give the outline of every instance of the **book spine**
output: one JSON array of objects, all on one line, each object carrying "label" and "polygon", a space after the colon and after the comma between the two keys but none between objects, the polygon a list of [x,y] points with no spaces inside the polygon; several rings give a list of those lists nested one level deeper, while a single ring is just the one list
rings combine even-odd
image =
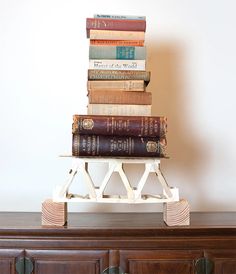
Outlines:
[{"label": "book spine", "polygon": [[90,29],[92,30],[87,30],[87,37],[91,39],[102,40],[140,40],[144,41],[145,39],[145,32],[141,31],[116,31],[102,30],[98,30]]},{"label": "book spine", "polygon": [[144,47],[123,46],[94,46],[90,45],[89,48],[89,59],[112,59],[133,60],[142,60],[146,59],[146,48]]},{"label": "book spine", "polygon": [[142,16],[128,15],[123,15],[107,14],[94,14],[94,18],[114,19],[131,20],[146,20],[146,16]]},{"label": "book spine", "polygon": [[103,59],[90,59],[89,62],[89,69],[109,70],[145,70],[146,66],[146,60],[121,60]]},{"label": "book spine", "polygon": [[88,80],[143,80],[147,83],[150,82],[151,72],[149,71],[144,71],[124,70],[103,70],[93,69],[89,69],[88,72]]},{"label": "book spine", "polygon": [[115,116],[93,115],[73,115],[72,134],[84,134],[107,135],[128,136],[151,137],[164,137],[167,133],[167,118],[163,116]]},{"label": "book spine", "polygon": [[102,80],[98,81],[94,80],[88,80],[87,83],[87,90],[89,91],[93,90],[98,91],[96,90],[111,91],[138,91],[142,92],[146,90],[146,85],[144,80],[111,80],[107,81]]},{"label": "book spine", "polygon": [[141,137],[123,136],[116,136],[94,135],[83,135],[73,134],[72,145],[72,156],[80,156],[91,157],[98,156],[121,157],[157,157],[161,158],[166,157],[166,138]]},{"label": "book spine", "polygon": [[112,115],[139,116],[137,115],[144,116],[151,116],[151,105],[140,105],[120,104],[88,104],[87,109],[87,114],[90,115]]},{"label": "book spine", "polygon": [[93,29],[100,30],[110,30],[129,31],[144,31],[145,33],[146,27],[146,21],[144,20],[134,20],[116,19],[116,20],[108,18],[107,19],[103,18],[86,18],[86,29],[89,30]]},{"label": "book spine", "polygon": [[98,40],[90,39],[90,45],[100,45],[109,46],[107,45],[114,46],[136,46],[140,47],[144,46],[144,40]]},{"label": "book spine", "polygon": [[127,91],[115,91],[91,90],[88,95],[89,103],[92,104],[120,104],[141,105],[151,105],[152,103],[152,96],[151,92],[147,92],[131,91],[133,92]]}]

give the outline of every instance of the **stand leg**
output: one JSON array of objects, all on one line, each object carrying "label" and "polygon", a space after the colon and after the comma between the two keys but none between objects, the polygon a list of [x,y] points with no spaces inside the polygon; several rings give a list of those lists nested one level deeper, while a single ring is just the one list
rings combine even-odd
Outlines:
[{"label": "stand leg", "polygon": [[53,202],[52,199],[46,199],[42,204],[42,225],[49,226],[63,226],[66,224],[67,220],[67,203],[63,202]]},{"label": "stand leg", "polygon": [[184,199],[180,199],[182,200],[176,202],[172,202],[164,203],[163,206],[163,216],[165,223],[169,226],[178,226],[189,225],[190,223],[190,207],[188,201]]}]

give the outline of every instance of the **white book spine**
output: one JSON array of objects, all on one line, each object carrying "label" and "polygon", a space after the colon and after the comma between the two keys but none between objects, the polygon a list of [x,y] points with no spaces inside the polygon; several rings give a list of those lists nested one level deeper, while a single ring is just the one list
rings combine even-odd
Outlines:
[{"label": "white book spine", "polygon": [[108,70],[146,70],[146,60],[121,60],[103,59],[91,59],[93,60],[89,60],[89,69]]}]

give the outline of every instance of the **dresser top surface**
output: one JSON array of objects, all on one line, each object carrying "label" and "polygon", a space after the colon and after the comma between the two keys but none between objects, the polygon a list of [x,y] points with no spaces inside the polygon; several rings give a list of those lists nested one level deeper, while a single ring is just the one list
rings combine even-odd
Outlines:
[{"label": "dresser top surface", "polygon": [[90,236],[128,236],[133,235],[146,237],[159,236],[198,235],[219,235],[227,233],[236,237],[236,212],[194,212],[190,213],[190,226],[181,226],[169,227],[163,222],[163,213],[146,213],[148,212],[133,213],[69,213],[67,226],[61,227],[46,227],[41,225],[41,213],[14,212],[0,212],[0,235],[15,235],[20,233],[23,235],[27,234],[49,236],[72,236],[76,235],[89,237]]}]

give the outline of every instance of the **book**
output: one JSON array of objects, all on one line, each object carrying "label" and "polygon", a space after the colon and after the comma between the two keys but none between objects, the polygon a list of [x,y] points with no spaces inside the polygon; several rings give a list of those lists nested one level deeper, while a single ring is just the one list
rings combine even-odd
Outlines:
[{"label": "book", "polygon": [[102,40],[90,39],[90,45],[100,45],[120,46],[140,46],[138,47],[144,46],[144,40]]},{"label": "book", "polygon": [[114,91],[139,91],[141,92],[146,90],[146,82],[143,80],[102,80],[98,81],[94,80],[88,80],[87,83],[87,90],[89,91],[93,90]]},{"label": "book", "polygon": [[146,28],[146,20],[135,20],[121,19],[101,18],[86,18],[86,30],[88,31],[92,29],[97,30],[109,30],[128,31],[141,31],[145,32]]},{"label": "book", "polygon": [[166,147],[167,145],[166,138],[146,137],[123,136],[95,135],[72,134],[72,155],[75,156],[94,157],[98,156],[107,157],[105,156],[114,157],[157,157],[161,158],[166,157]]},{"label": "book", "polygon": [[145,116],[151,116],[151,105],[140,105],[120,104],[91,104],[89,103],[87,107],[87,114],[92,115],[119,115],[124,116],[122,115],[133,116],[138,116],[136,115]]},{"label": "book", "polygon": [[146,59],[146,47],[123,46],[102,46],[90,45],[89,48],[89,59],[113,59],[132,60],[136,60],[138,59],[142,60]]},{"label": "book", "polygon": [[98,30],[92,29],[87,32],[87,38],[99,40],[140,40],[144,41],[145,39],[145,32],[141,31],[116,31],[102,30]]},{"label": "book", "polygon": [[102,18],[117,19],[135,20],[146,20],[146,16],[127,15],[123,15],[107,14],[94,14],[93,18]]},{"label": "book", "polygon": [[147,85],[150,81],[151,72],[143,70],[144,71],[125,70],[104,70],[92,69],[88,69],[88,80],[144,80]]},{"label": "book", "polygon": [[89,104],[119,104],[140,105],[151,105],[152,103],[152,96],[151,92],[130,91],[122,91],[96,90],[93,90],[89,91],[88,96]]},{"label": "book", "polygon": [[109,70],[145,70],[146,66],[146,60],[123,60],[105,59],[90,59],[89,62],[89,69]]},{"label": "book", "polygon": [[84,134],[107,135],[127,136],[152,137],[164,137],[167,133],[167,118],[164,116],[124,116],[94,115],[83,115],[73,114],[72,134]]}]

